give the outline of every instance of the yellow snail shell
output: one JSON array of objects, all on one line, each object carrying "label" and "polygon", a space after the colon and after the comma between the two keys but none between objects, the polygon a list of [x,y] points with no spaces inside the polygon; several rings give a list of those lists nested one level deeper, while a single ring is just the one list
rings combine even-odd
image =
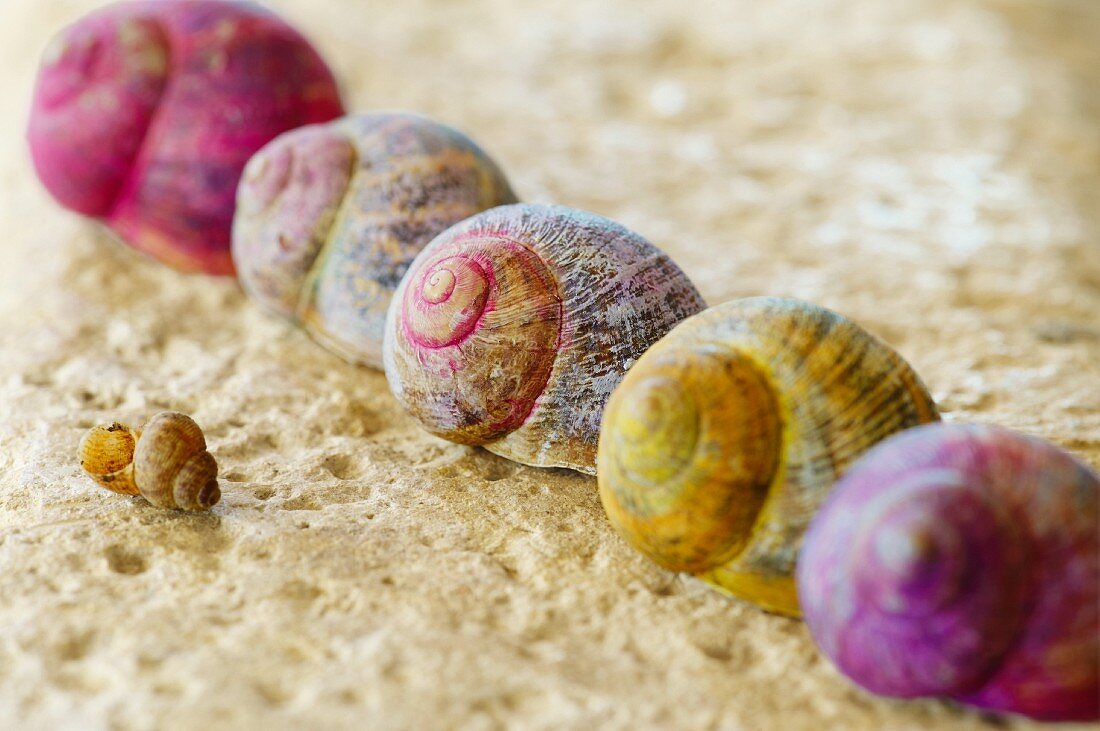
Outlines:
[{"label": "yellow snail shell", "polygon": [[868,448],[891,433],[940,418],[932,399],[914,371],[895,351],[846,318],[815,305],[790,299],[751,298],[718,305],[684,321],[643,355],[610,397],[601,430],[597,470],[601,498],[613,525],[634,547],[667,568],[691,573],[725,591],[779,613],[799,614],[793,575],[797,551],[808,523],[839,475]]},{"label": "yellow snail shell", "polygon": [[157,507],[196,511],[209,509],[219,501],[220,495],[217,479],[218,466],[206,447],[205,439],[199,426],[188,416],[175,412],[163,412],[154,416],[139,430],[117,423],[93,427],[83,438],[78,449],[82,468],[99,484],[107,489],[121,494],[140,495]]}]

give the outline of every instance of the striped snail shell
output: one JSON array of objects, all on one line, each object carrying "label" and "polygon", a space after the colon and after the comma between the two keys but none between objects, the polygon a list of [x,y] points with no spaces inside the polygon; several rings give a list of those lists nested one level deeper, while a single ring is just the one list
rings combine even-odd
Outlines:
[{"label": "striped snail shell", "polygon": [[442,233],[416,259],[397,289],[386,323],[385,371],[394,395],[430,432],[455,442],[477,445],[523,464],[564,467],[594,474],[599,422],[608,396],[628,368],[646,349],[682,319],[706,306],[696,289],[672,260],[636,233],[600,216],[559,206],[518,204],[496,208],[471,218]]},{"label": "striped snail shell", "polygon": [[1001,428],[943,423],[919,428],[889,439],[863,457],[841,479],[808,530],[798,569],[798,582],[807,624],[820,648],[851,680],[874,692],[899,697],[944,696],[985,709],[1022,714],[1043,720],[1095,720],[1100,718],[1100,476],[1050,443]]},{"label": "striped snail shell", "polygon": [[334,78],[322,59],[299,33],[270,12],[253,3],[212,0],[149,0],[116,3],[92,12],[62,32],[47,50],[37,79],[27,132],[34,166],[44,186],[62,206],[104,222],[126,243],[179,269],[231,275],[230,234],[237,183],[249,157],[278,134],[302,125],[330,120],[344,112]]},{"label": "striped snail shell", "polygon": [[879,440],[899,430],[939,418],[932,399],[910,366],[892,349],[846,318],[816,305],[791,299],[753,298],[723,303],[681,323],[640,358],[612,395],[605,414],[599,444],[598,477],[602,502],[615,529],[637,549],[666,568],[692,573],[724,591],[776,612],[797,616],[798,606],[793,576],[796,554],[806,525],[836,479],[855,458]]},{"label": "striped snail shell", "polygon": [[493,206],[516,201],[510,186],[494,162],[461,132],[427,118],[410,114],[378,113],[350,117],[289,132],[260,151],[248,164],[238,196],[238,211],[234,222],[233,255],[243,289],[266,309],[296,321],[319,342],[347,360],[381,367],[383,324],[392,293],[414,257],[441,231],[461,220]]},{"label": "striped snail shell", "polygon": [[201,429],[189,416],[175,412],[163,412],[154,416],[139,430],[117,423],[94,426],[83,438],[78,449],[81,466],[99,485],[116,493],[141,496],[158,507],[195,511],[208,510],[220,500],[217,478],[218,467],[212,455],[207,451],[205,439]]}]

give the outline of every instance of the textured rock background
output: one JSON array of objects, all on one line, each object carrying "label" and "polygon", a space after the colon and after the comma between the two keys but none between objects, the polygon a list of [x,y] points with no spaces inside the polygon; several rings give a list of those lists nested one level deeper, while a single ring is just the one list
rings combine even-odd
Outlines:
[{"label": "textured rock background", "polygon": [[[872,698],[848,686],[816,653],[801,623],[767,615],[647,564],[609,530],[590,477],[528,468],[426,436],[397,409],[380,374],[348,366],[249,304],[232,282],[177,275],[113,243],[106,234],[51,205],[30,172],[21,136],[36,60],[52,32],[94,4],[85,0],[3,0],[0,4],[0,222],[0,727],[34,728],[413,727],[845,729],[995,728],[1003,725],[938,702],[899,703]],[[1100,467],[1100,5],[1090,0],[868,0],[520,2],[501,0],[373,2],[282,0],[271,3],[315,39],[342,77],[352,107],[419,110],[465,128],[503,163],[521,197],[593,209],[640,231],[675,257],[712,302],[763,292],[809,298],[848,314],[898,347],[917,367],[951,419],[993,421],[1049,438]],[[100,420],[141,418],[166,407],[190,412],[204,426],[223,471],[224,500],[210,516],[184,516],[101,491],[81,475],[72,454],[83,430]]]}]

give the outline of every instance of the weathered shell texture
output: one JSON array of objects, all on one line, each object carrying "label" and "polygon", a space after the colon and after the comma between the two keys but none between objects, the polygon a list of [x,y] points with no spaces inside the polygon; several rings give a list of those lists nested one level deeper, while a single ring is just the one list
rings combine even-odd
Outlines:
[{"label": "weathered shell texture", "polygon": [[163,0],[120,3],[95,11],[61,33],[46,52],[39,74],[27,132],[35,168],[46,188],[63,206],[103,221],[129,244],[179,269],[231,274],[230,235],[238,179],[249,157],[278,134],[304,124],[327,121],[344,113],[331,72],[305,39],[274,15],[251,3],[210,0]]},{"label": "weathered shell texture", "polygon": [[455,226],[438,236],[417,258],[397,289],[386,324],[385,369],[394,396],[432,433],[463,444],[479,444],[493,452],[524,464],[566,467],[594,474],[599,423],[607,398],[633,361],[677,323],[706,306],[696,289],[672,260],[636,233],[600,216],[559,206],[519,204],[492,209]]},{"label": "weathered shell texture", "polygon": [[440,231],[485,209],[517,200],[505,178],[493,161],[463,133],[426,118],[410,114],[378,113],[351,117],[286,133],[259,152],[245,169],[234,226],[233,252],[240,280],[246,291],[267,309],[300,322],[315,339],[348,360],[381,368],[384,321],[393,292],[414,258]]},{"label": "weathered shell texture", "polygon": [[932,399],[914,371],[895,351],[846,318],[816,305],[791,299],[752,298],[723,303],[685,321],[649,350],[629,372],[608,403],[600,437],[598,471],[601,498],[612,524],[633,546],[666,568],[689,572],[727,592],[776,612],[795,616],[799,612],[793,574],[798,549],[807,524],[837,478],[865,449],[896,431],[940,418]]},{"label": "weathered shell texture", "polygon": [[923,427],[897,436],[868,453],[841,480],[808,531],[797,575],[807,623],[822,651],[851,679],[873,692],[904,697],[942,695],[986,709],[1018,713],[1045,720],[1094,720],[1100,717],[1100,478],[1084,465],[1051,444],[997,427],[952,424]]},{"label": "weathered shell texture", "polygon": [[118,423],[93,427],[82,440],[78,451],[82,467],[101,486],[118,493],[141,496],[159,507],[189,510],[207,510],[219,501],[220,495],[217,479],[218,467],[213,457],[207,450],[204,436],[199,426],[188,416],[175,412],[162,412],[150,419],[141,430],[135,430]]}]

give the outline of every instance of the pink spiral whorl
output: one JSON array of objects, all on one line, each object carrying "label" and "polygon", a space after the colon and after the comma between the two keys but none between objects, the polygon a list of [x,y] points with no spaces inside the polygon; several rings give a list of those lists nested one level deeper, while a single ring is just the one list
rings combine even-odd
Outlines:
[{"label": "pink spiral whorl", "polygon": [[489,298],[495,286],[492,267],[485,262],[479,263],[477,257],[456,255],[433,262],[420,273],[413,285],[406,290],[404,305],[405,316],[403,323],[407,337],[413,342],[425,348],[439,348],[459,344],[472,333],[487,307],[493,306]]}]

